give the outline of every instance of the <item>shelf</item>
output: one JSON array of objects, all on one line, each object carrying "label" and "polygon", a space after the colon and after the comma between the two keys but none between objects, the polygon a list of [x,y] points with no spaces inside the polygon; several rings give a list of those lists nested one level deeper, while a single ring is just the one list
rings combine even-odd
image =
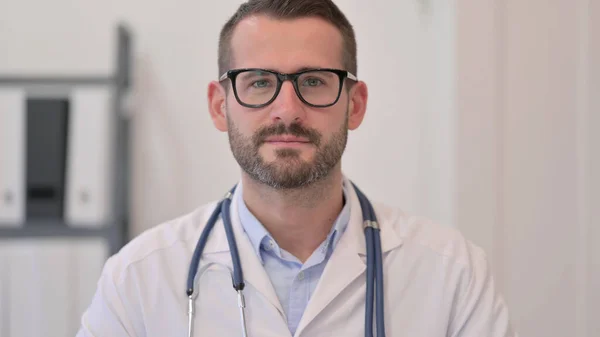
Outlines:
[{"label": "shelf", "polygon": [[29,220],[25,223],[20,225],[6,224],[0,224],[0,240],[4,239],[27,238],[52,238],[57,237],[66,238],[80,238],[84,237],[97,238],[103,238],[109,243],[111,255],[116,253],[125,243],[127,233],[124,232],[128,226],[121,222],[108,223],[97,227],[73,226],[69,226],[58,220],[54,221],[48,220]]},{"label": "shelf", "polygon": [[0,86],[21,86],[25,85],[36,86],[46,86],[50,85],[57,86],[75,86],[98,85],[112,85],[116,83],[116,78],[109,76],[61,76],[33,77],[15,76],[9,77],[5,76],[0,78]]},{"label": "shelf", "polygon": [[29,221],[25,224],[19,225],[18,226],[12,225],[4,226],[0,223],[0,237],[17,237],[40,236],[72,236],[76,237],[87,236],[95,236],[102,235],[107,231],[112,229],[112,225],[104,225],[96,227],[68,226],[57,221],[52,221],[45,220],[41,221]]}]

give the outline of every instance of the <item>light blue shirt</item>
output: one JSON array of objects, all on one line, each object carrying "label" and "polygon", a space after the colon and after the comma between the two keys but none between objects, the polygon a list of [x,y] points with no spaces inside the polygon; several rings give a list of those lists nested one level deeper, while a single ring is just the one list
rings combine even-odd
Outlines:
[{"label": "light blue shirt", "polygon": [[294,256],[279,247],[277,243],[265,228],[248,209],[243,200],[242,193],[236,193],[238,200],[240,221],[255,251],[262,263],[270,279],[284,311],[286,315],[288,327],[293,336],[306,307],[316,287],[327,262],[340,238],[347,226],[350,216],[350,205],[346,187],[344,183],[344,207],[332,227],[326,239],[303,264]]}]

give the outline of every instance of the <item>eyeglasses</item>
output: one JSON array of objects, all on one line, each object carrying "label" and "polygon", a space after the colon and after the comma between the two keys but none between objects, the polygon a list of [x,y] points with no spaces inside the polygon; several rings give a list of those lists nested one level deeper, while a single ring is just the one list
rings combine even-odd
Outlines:
[{"label": "eyeglasses", "polygon": [[336,104],[339,99],[344,82],[346,78],[357,82],[356,76],[347,71],[336,69],[310,69],[290,74],[285,74],[269,70],[255,68],[229,70],[220,77],[219,82],[230,78],[236,99],[240,105],[251,108],[260,108],[272,103],[276,98],[285,80],[291,80],[296,93],[300,100],[311,107],[324,108]]}]

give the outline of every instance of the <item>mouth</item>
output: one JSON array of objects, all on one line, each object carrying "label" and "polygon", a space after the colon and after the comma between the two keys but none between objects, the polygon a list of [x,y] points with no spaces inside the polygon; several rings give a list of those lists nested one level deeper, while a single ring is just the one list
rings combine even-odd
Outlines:
[{"label": "mouth", "polygon": [[266,138],[264,142],[269,144],[282,145],[294,145],[309,144],[310,142],[309,140],[305,138],[292,136],[283,135],[281,136],[273,136]]}]

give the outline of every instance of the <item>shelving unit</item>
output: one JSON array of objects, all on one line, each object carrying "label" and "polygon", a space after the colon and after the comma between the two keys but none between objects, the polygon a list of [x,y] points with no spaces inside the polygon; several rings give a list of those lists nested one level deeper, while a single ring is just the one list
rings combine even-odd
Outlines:
[{"label": "shelving unit", "polygon": [[[118,24],[116,31],[116,65],[114,74],[106,76],[47,76],[39,77],[25,76],[21,77],[11,76],[0,77],[0,90],[7,87],[23,90],[26,94],[44,92],[57,92],[67,94],[76,88],[108,88],[111,93],[110,107],[114,116],[112,125],[116,139],[112,143],[113,169],[110,208],[111,220],[100,223],[72,223],[59,219],[31,219],[24,215],[22,223],[0,223],[0,240],[22,238],[72,238],[91,237],[104,239],[108,245],[110,255],[115,253],[128,241],[129,229],[128,203],[129,165],[130,152],[129,147],[130,121],[124,110],[124,101],[131,86],[132,60],[132,38],[129,29],[123,24]],[[9,191],[0,191],[0,203],[7,203],[14,202],[12,195]]]}]

